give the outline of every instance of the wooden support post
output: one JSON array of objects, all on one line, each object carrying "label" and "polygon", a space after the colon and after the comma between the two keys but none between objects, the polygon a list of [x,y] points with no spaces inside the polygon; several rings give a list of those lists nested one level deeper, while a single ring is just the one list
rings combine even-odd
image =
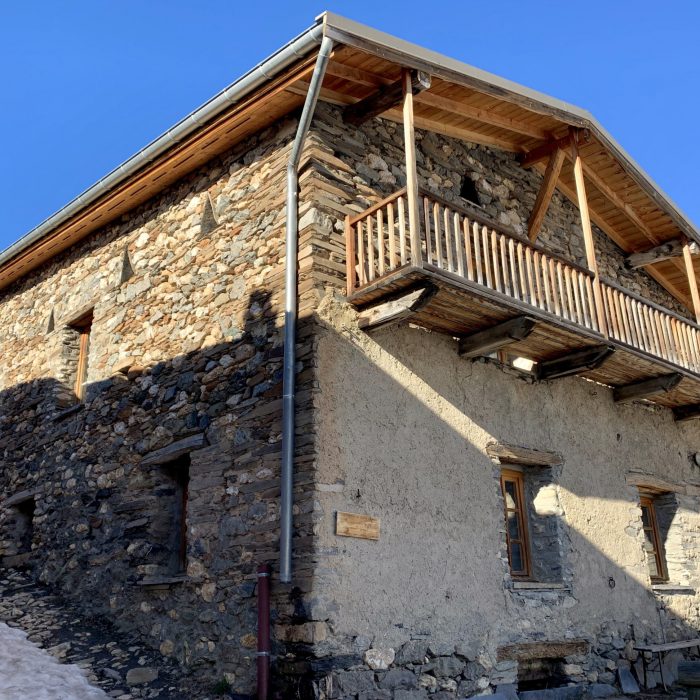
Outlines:
[{"label": "wooden support post", "polygon": [[700,417],[700,404],[690,404],[688,405],[678,406],[673,409],[674,418],[676,422],[681,422],[694,419]]},{"label": "wooden support post", "polygon": [[355,247],[355,232],[350,220],[350,215],[345,216],[345,234],[346,244],[345,248],[346,256],[346,292],[348,297],[354,292],[356,285],[356,263],[355,258],[356,254]]},{"label": "wooden support post", "polygon": [[576,131],[572,144],[574,167],[574,173],[578,203],[580,212],[588,268],[594,274],[593,288],[598,324],[601,333],[607,338],[608,332],[601,287],[595,252],[594,241],[584,181],[582,162],[576,143]]},{"label": "wooden support post", "polygon": [[612,347],[605,345],[596,345],[571,352],[563,356],[538,363],[535,370],[535,375],[538,380],[549,380],[568,376],[595,369],[603,364],[608,357],[616,350]]},{"label": "wooden support post", "polygon": [[361,329],[366,330],[405,320],[425,307],[437,292],[436,288],[431,285],[425,285],[399,297],[362,310],[358,315],[358,324]]},{"label": "wooden support post", "polygon": [[548,207],[558,180],[560,172],[565,159],[565,150],[557,148],[550,156],[542,184],[538,193],[528,224],[528,234],[531,242],[535,242],[541,228]]},{"label": "wooden support post", "polygon": [[693,306],[696,322],[700,324],[700,295],[698,291],[697,281],[691,253],[691,244],[686,238],[683,243],[683,255]]},{"label": "wooden support post", "polygon": [[420,234],[420,216],[418,198],[419,194],[418,187],[416,156],[412,75],[410,69],[404,69],[402,76],[403,86],[403,118],[406,164],[407,192],[411,254],[411,265],[422,266],[422,260]]},{"label": "wooden support post", "polygon": [[459,341],[458,351],[460,355],[469,358],[487,355],[505,346],[524,339],[532,332],[536,323],[535,319],[525,316],[514,318],[482,331],[463,337]]},{"label": "wooden support post", "polygon": [[[346,107],[343,112],[344,121],[354,126],[358,126],[371,119],[380,115],[401,103],[404,87],[402,79],[388,85],[380,87],[377,91],[356,103]],[[410,71],[411,81],[411,94],[417,94],[431,87],[431,76],[421,71]]]},{"label": "wooden support post", "polygon": [[662,393],[666,393],[672,390],[681,380],[683,376],[679,373],[671,373],[632,383],[614,388],[613,397],[615,402],[623,402],[650,397]]}]

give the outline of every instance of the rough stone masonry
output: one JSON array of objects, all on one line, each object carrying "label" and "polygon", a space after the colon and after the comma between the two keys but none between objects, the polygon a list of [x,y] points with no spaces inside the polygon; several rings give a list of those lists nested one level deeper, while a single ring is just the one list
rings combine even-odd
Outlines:
[{"label": "rough stone masonry", "polygon": [[[450,339],[407,325],[368,336],[358,330],[354,312],[342,299],[345,264],[343,220],[405,184],[401,127],[378,118],[358,129],[345,126],[337,108],[321,104],[310,133],[300,173],[300,288],[293,587],[273,586],[274,669],[282,697],[375,698],[457,698],[496,691],[510,693],[523,678],[535,643],[565,683],[605,695],[621,673],[640,663],[631,640],[690,635],[698,621],[696,554],[698,477],[688,455],[697,449],[697,428],[676,425],[661,408],[612,405],[608,389],[577,379],[535,385],[511,376],[495,363],[459,361]],[[254,690],[256,567],[277,559],[281,390],[284,172],[295,121],[289,118],[248,140],[3,291],[0,337],[1,555],[78,600],[87,615],[107,615],[125,630],[138,632],[164,655],[213,678],[224,674],[237,693]],[[537,193],[540,177],[522,169],[510,154],[422,132],[417,135],[420,185],[464,206],[478,206],[501,225],[521,230]],[[562,465],[530,482],[540,519],[533,524],[545,553],[541,586],[520,588],[508,573],[498,465],[485,450],[494,441],[560,453]],[[651,591],[645,559],[637,488],[628,478],[631,471],[662,480],[679,495],[671,522],[675,590]],[[541,235],[543,244],[574,263],[585,259],[577,211],[556,194]],[[599,232],[596,238],[602,272],[632,290],[681,313],[687,313],[646,274],[624,270],[620,251]],[[383,522],[379,542],[339,539],[332,528],[337,510],[372,514]],[[91,313],[85,398],[78,404],[71,395],[77,364],[76,321]],[[473,182],[477,202],[460,198],[465,178]]]}]

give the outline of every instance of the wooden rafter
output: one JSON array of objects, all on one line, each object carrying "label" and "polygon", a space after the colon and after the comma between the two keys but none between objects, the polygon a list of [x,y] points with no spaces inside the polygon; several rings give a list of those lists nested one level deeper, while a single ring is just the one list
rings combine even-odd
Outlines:
[{"label": "wooden rafter", "polygon": [[618,403],[646,398],[663,393],[667,393],[677,386],[680,382],[683,376],[679,373],[672,373],[628,384],[614,388],[613,395],[614,401]]},{"label": "wooden rafter", "polygon": [[[630,269],[635,269],[683,255],[684,242],[685,238],[677,238],[665,242],[657,246],[652,247],[644,251],[630,254],[625,259],[625,266]],[[691,254],[695,254],[698,252],[696,244],[691,244]]]},{"label": "wooden rafter", "polygon": [[469,358],[487,355],[503,347],[526,338],[533,330],[536,324],[535,320],[526,316],[520,316],[506,321],[497,325],[461,338],[459,342],[458,351],[461,356]]},{"label": "wooden rafter", "polygon": [[365,331],[406,320],[425,307],[438,290],[430,285],[425,285],[399,297],[364,309],[358,315],[358,326]]},{"label": "wooden rafter", "polygon": [[565,152],[558,147],[550,156],[543,180],[528,222],[528,234],[531,242],[535,242],[542,225],[562,168],[565,158]]},{"label": "wooden rafter", "polygon": [[700,298],[695,271],[691,254],[691,246],[689,241],[685,238],[683,245],[683,257],[693,304],[693,308],[696,320],[696,322],[700,324]]},{"label": "wooden rafter", "polygon": [[[345,108],[343,115],[344,121],[354,126],[358,126],[371,119],[378,116],[391,109],[400,103],[404,94],[405,82],[403,78],[393,83],[380,87],[367,97]],[[413,95],[430,88],[431,80],[428,74],[418,71],[410,71],[410,88]]]},{"label": "wooden rafter", "polygon": [[572,146],[574,135],[573,130],[567,135],[557,139],[547,141],[532,149],[522,156],[520,163],[522,167],[527,168],[550,158],[551,155],[558,150],[566,150]]}]

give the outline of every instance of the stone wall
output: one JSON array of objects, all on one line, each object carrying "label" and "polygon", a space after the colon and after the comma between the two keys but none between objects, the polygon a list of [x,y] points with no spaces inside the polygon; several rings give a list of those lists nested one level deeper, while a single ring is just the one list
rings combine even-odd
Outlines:
[{"label": "stone wall", "polygon": [[[285,160],[296,123],[290,119],[249,140],[108,227],[100,230],[2,293],[0,347],[4,365],[0,369],[0,494],[7,506],[0,509],[1,556],[13,557],[18,551],[15,508],[6,504],[19,492],[37,493],[30,564],[35,576],[82,601],[86,615],[108,614],[124,628],[140,632],[164,654],[219,678],[225,672],[236,690],[250,692],[254,686],[256,630],[256,566],[277,561],[278,551],[279,456],[281,435],[282,313]],[[312,508],[310,490],[313,442],[310,429],[313,337],[303,317],[299,328],[298,446],[295,525],[296,591],[277,589],[272,611],[280,631],[295,616],[299,591],[310,588]],[[180,536],[177,517],[178,486],[167,476],[168,462],[184,453],[190,459],[186,529],[187,559],[184,573],[173,560]],[[77,345],[72,323],[92,309],[86,400],[78,404],[73,394]],[[309,306],[305,271],[301,271],[301,316]]]},{"label": "stone wall", "polygon": [[[645,406],[615,406],[608,389],[575,378],[537,385],[528,384],[487,363],[459,360],[453,340],[408,326],[366,335],[357,328],[353,311],[342,302],[344,278],[344,215],[358,212],[404,185],[402,126],[377,119],[357,130],[342,123],[338,109],[321,104],[308,141],[310,164],[303,177],[308,239],[319,307],[317,469],[315,517],[317,573],[305,613],[308,625],[323,631],[304,666],[280,664],[280,671],[314,676],[314,694],[331,698],[455,698],[499,689],[510,695],[518,678],[519,660],[502,657],[502,650],[514,644],[581,640],[586,650],[557,656],[564,679],[594,693],[610,693],[619,675],[641,663],[631,641],[694,637],[698,622],[697,572],[691,564],[683,569],[687,590],[652,592],[641,539],[638,494],[626,481],[627,471],[637,470],[681,484],[699,480],[686,455],[696,449],[700,435],[692,424],[676,425],[667,410]],[[480,205],[490,218],[521,231],[539,188],[541,176],[522,169],[513,155],[423,132],[418,133],[418,175],[422,186],[458,203],[464,176],[474,181]],[[533,508],[544,517],[532,525],[540,537],[539,586],[522,586],[508,572],[498,466],[486,456],[486,444],[495,441],[562,453],[564,462],[532,487]],[[600,231],[595,232],[601,274],[688,317],[688,311],[644,272],[625,270],[622,252]],[[540,237],[542,244],[575,263],[586,263],[577,208],[555,193]],[[381,520],[380,542],[336,537],[333,516],[338,511],[365,513]],[[697,527],[698,496],[686,495],[695,504],[685,510],[686,544]],[[557,572],[548,577],[542,574],[556,560]]]}]

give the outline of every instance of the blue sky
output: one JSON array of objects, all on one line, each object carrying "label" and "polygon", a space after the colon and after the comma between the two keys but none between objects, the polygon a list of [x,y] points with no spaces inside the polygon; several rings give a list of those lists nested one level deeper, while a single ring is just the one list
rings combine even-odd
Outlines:
[{"label": "blue sky", "polygon": [[399,2],[386,1],[268,2],[153,0],[65,0],[0,4],[0,66],[3,95],[0,124],[4,140],[0,170],[3,215],[0,221],[0,248],[6,247],[208,98],[309,25],[320,11],[329,9],[589,109],[694,222],[700,223],[700,203],[696,194],[700,180],[700,143],[695,130],[700,104],[700,62],[697,51],[700,3],[684,0],[662,3],[645,0],[592,0],[584,4],[536,0]]}]

